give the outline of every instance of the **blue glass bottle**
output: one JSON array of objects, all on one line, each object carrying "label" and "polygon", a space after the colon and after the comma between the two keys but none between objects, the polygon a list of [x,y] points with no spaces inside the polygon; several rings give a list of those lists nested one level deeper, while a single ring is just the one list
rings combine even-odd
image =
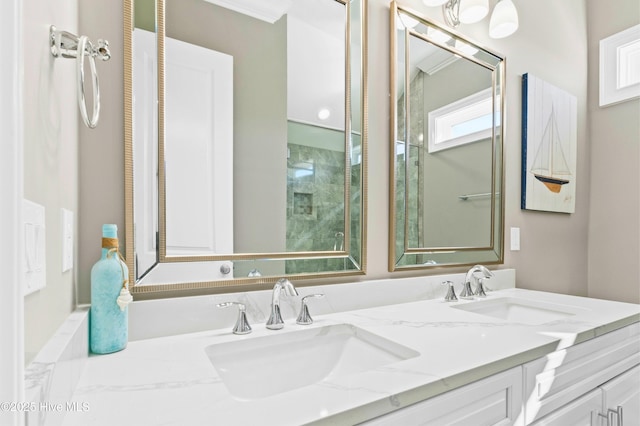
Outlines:
[{"label": "blue glass bottle", "polygon": [[118,248],[117,225],[111,224],[103,224],[102,255],[100,260],[96,262],[91,271],[91,297],[90,320],[90,332],[89,336],[91,352],[98,354],[106,354],[122,350],[126,347],[128,340],[128,307],[121,308],[117,302],[125,280],[128,279],[128,268],[120,259],[114,249]]}]

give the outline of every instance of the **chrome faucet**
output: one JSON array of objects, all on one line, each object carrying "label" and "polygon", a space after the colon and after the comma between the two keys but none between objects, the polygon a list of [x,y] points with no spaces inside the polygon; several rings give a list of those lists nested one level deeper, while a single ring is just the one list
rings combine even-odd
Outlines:
[{"label": "chrome faucet", "polygon": [[482,283],[478,284],[476,293],[471,289],[471,280],[475,278],[475,272],[481,272],[485,278],[491,278],[494,274],[485,267],[486,266],[480,265],[474,265],[467,273],[463,285],[463,289],[459,296],[462,298],[471,298],[474,294],[481,296],[486,295],[483,288]]},{"label": "chrome faucet", "polygon": [[272,330],[282,329],[284,325],[280,310],[280,292],[284,289],[286,295],[291,296],[297,296],[298,293],[295,287],[289,280],[282,278],[276,282],[273,288],[271,308],[271,313],[265,327]]}]

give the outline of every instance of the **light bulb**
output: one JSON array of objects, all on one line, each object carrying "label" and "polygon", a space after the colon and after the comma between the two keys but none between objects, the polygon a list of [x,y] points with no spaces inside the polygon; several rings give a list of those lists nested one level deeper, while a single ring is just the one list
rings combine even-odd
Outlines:
[{"label": "light bulb", "polygon": [[423,2],[426,6],[433,7],[439,6],[447,2],[449,0],[423,0]]},{"label": "light bulb", "polygon": [[484,18],[488,14],[489,8],[489,0],[460,0],[460,4],[459,17],[460,22],[468,24],[478,22]]},{"label": "light bulb", "polygon": [[490,37],[495,39],[507,37],[512,34],[517,30],[519,25],[518,18],[518,14],[514,4],[511,0],[501,0],[495,7],[491,16],[489,33]]}]

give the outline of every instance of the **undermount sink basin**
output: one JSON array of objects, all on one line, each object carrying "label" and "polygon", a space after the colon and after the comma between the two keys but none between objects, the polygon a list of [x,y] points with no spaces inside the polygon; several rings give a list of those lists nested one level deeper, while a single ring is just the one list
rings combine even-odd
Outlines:
[{"label": "undermount sink basin", "polygon": [[418,356],[419,352],[349,324],[340,324],[289,332],[276,332],[272,335],[211,345],[205,348],[206,353],[230,393],[236,398],[249,400],[262,398],[321,382],[329,378],[349,375]]},{"label": "undermount sink basin", "polygon": [[507,321],[532,325],[538,325],[567,318],[585,310],[577,307],[511,297],[504,297],[502,298],[480,300],[458,305],[452,305],[453,308],[502,319]]}]

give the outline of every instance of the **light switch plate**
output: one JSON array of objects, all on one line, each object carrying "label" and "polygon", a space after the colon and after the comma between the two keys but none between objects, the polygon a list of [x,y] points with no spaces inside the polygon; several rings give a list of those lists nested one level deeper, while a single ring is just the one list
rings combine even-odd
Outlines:
[{"label": "light switch plate", "polygon": [[25,199],[23,202],[23,221],[24,243],[23,269],[25,278],[23,292],[25,296],[43,288],[46,286],[46,255],[45,251],[46,243],[45,210],[44,206],[35,203]]},{"label": "light switch plate", "polygon": [[519,251],[520,249],[520,228],[518,227],[511,227],[510,232],[511,230],[510,237],[510,247],[511,251]]},{"label": "light switch plate", "polygon": [[63,273],[72,269],[73,267],[73,255],[74,249],[73,245],[74,239],[74,216],[72,211],[62,208],[61,211],[61,224],[62,246],[62,271]]}]

